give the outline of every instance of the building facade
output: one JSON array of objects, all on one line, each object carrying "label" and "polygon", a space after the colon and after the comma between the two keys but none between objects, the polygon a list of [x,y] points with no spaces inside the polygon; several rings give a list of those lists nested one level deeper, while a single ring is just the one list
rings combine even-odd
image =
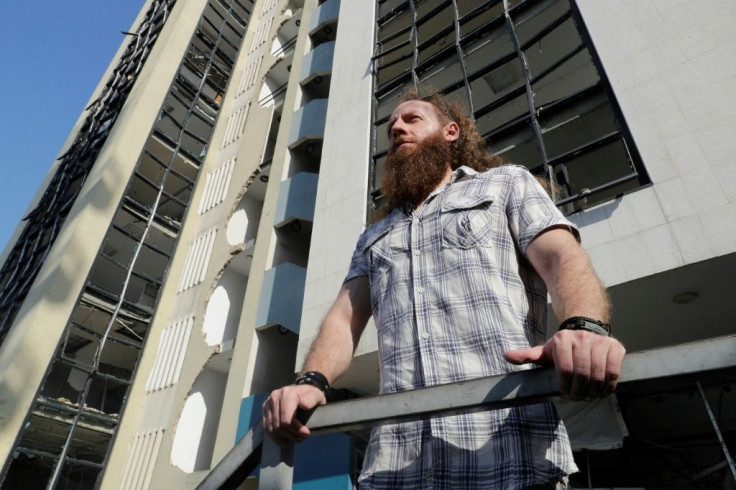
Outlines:
[{"label": "building facade", "polygon": [[[491,150],[553,182],[552,195],[562,211],[580,227],[583,245],[614,300],[614,331],[631,352],[692,342],[692,356],[702,355],[701,342],[734,333],[735,304],[730,299],[736,263],[736,170],[731,134],[736,128],[736,64],[736,5],[721,0],[701,2],[557,0],[384,0],[376,2],[297,0],[148,0],[99,85],[2,256],[0,278],[0,488],[194,488],[255,421],[266,393],[293,380],[345,275],[357,237],[382,205],[380,179],[386,154],[385,123],[407,86],[431,86],[468,106]],[[577,486],[647,488],[734,486],[725,452],[736,444],[735,358],[727,358],[721,370],[670,383],[641,384],[596,407],[562,405],[581,472],[572,478]],[[297,447],[294,488],[353,488],[367,434],[352,433],[317,437]],[[337,384],[357,396],[377,393],[376,328],[368,325],[349,371]],[[244,486],[258,486],[256,474]]]}]

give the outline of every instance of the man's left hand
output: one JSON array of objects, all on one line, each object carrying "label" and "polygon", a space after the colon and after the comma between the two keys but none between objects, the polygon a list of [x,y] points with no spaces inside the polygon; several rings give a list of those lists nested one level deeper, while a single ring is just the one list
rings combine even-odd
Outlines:
[{"label": "man's left hand", "polygon": [[509,351],[504,354],[506,360],[515,364],[533,363],[544,364],[555,364],[559,390],[573,400],[591,400],[595,398],[604,397],[613,392],[619,379],[623,360],[626,351],[622,344],[616,339],[581,330],[563,330],[558,332],[543,345],[534,347]]}]

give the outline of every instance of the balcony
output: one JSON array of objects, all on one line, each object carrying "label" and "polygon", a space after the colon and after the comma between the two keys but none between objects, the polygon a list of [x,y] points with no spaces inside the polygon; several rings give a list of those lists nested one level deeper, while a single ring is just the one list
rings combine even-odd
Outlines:
[{"label": "balcony", "polygon": [[340,7],[340,0],[327,0],[319,6],[317,10],[311,19],[309,27],[309,35],[315,44],[320,44],[324,42],[334,41],[336,36],[337,24]]},{"label": "balcony", "polygon": [[334,54],[335,42],[326,42],[318,46],[307,54],[304,59],[300,80],[300,84],[315,98],[324,98],[328,97],[332,69]]},{"label": "balcony", "polygon": [[328,99],[314,99],[299,109],[294,114],[288,142],[289,149],[294,150],[299,147],[306,146],[313,142],[321,142],[324,135]]},{"label": "balcony", "polygon": [[276,228],[281,228],[288,225],[292,225],[297,221],[310,223],[313,221],[318,179],[318,174],[306,172],[300,172],[281,183],[278,202],[274,220]]},{"label": "balcony", "polygon": [[299,334],[306,273],[306,269],[291,263],[283,263],[266,271],[264,275],[263,284],[258,310],[257,321],[258,329],[263,330],[269,327],[277,326],[297,334]]}]

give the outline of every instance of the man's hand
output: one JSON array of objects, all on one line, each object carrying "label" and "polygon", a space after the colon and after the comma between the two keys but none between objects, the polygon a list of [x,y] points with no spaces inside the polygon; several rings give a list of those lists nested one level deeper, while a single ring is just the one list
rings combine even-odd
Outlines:
[{"label": "man's hand", "polygon": [[506,360],[515,364],[533,363],[544,364],[554,364],[557,376],[559,390],[573,400],[590,400],[595,398],[604,397],[613,392],[620,376],[625,349],[616,339],[581,330],[563,330],[558,332],[542,346],[509,351],[504,354]]},{"label": "man's hand", "polygon": [[263,405],[263,427],[267,434],[278,444],[285,447],[294,442],[300,442],[307,438],[310,434],[308,427],[300,422],[296,417],[297,409],[309,410],[326,403],[325,395],[320,389],[307,384],[291,385],[273,391]]}]

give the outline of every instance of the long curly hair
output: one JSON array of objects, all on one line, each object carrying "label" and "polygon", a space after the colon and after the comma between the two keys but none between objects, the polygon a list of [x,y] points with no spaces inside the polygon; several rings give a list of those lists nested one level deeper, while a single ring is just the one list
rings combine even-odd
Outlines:
[{"label": "long curly hair", "polygon": [[433,105],[436,112],[443,124],[454,122],[459,126],[459,138],[451,144],[452,158],[450,165],[453,171],[463,164],[477,171],[483,171],[500,166],[506,163],[502,158],[488,151],[486,144],[469,114],[468,110],[458,102],[447,98],[443,95],[435,91],[410,88],[403,95],[401,103],[415,100],[427,102]]}]

